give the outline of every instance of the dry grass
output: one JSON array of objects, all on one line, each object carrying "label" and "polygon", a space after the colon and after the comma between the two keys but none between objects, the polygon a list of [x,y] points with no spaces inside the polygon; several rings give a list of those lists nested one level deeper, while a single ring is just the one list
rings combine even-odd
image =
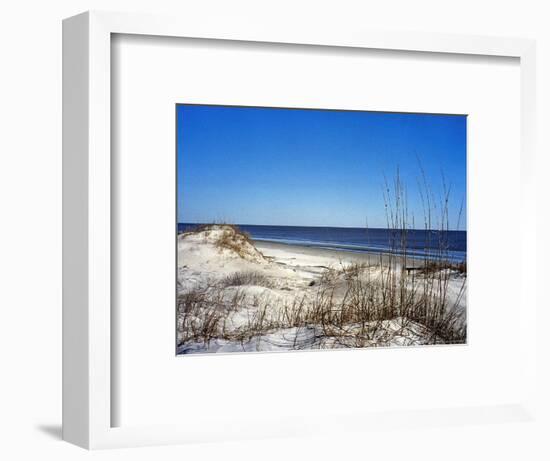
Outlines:
[{"label": "dry grass", "polygon": [[260,272],[256,271],[239,271],[241,272],[236,272],[222,279],[221,284],[224,287],[231,287],[248,285],[265,287],[267,288],[271,288],[275,285],[269,278]]},{"label": "dry grass", "polygon": [[216,243],[217,247],[223,249],[227,249],[239,255],[240,257],[245,258],[248,256],[250,247],[255,248],[248,234],[244,232],[235,226],[224,226],[223,233]]},{"label": "dry grass", "polygon": [[245,300],[245,295],[238,289],[228,297],[226,292],[222,289],[211,289],[214,287],[207,287],[203,289],[197,289],[178,295],[177,304],[177,343],[182,344],[191,341],[203,342],[207,343],[224,335],[226,331],[228,314],[235,312],[241,308]]},{"label": "dry grass", "polygon": [[[274,300],[248,296],[239,290],[226,299],[224,286],[211,287],[205,291],[198,291],[181,296],[179,302],[179,343],[184,344],[190,341],[209,343],[213,338],[241,342],[245,342],[281,329],[295,328],[302,329],[310,328],[316,332],[318,344],[322,344],[326,347],[367,347],[387,344],[395,335],[405,337],[422,338],[423,344],[447,344],[466,343],[466,329],[465,318],[455,309],[450,308],[441,297],[443,279],[431,278],[410,289],[404,289],[405,284],[386,269],[373,276],[369,270],[352,269],[353,278],[349,278],[350,269],[333,272],[331,280],[318,287],[311,297],[304,295],[295,297],[291,302],[280,304]],[[230,314],[246,308],[247,321],[236,326],[231,324]],[[347,278],[344,294],[337,294],[337,281]],[[296,340],[291,349],[303,349],[306,345]],[[248,280],[248,273],[244,279],[239,275],[238,280]],[[391,319],[393,330],[389,329]]]},{"label": "dry grass", "polygon": [[185,232],[184,235],[188,234],[198,234],[203,233],[207,239],[211,231],[221,231],[221,233],[215,242],[216,247],[222,250],[228,250],[244,259],[255,259],[253,258],[266,259],[263,255],[255,246],[248,233],[239,228],[238,226],[230,224],[203,224]]}]

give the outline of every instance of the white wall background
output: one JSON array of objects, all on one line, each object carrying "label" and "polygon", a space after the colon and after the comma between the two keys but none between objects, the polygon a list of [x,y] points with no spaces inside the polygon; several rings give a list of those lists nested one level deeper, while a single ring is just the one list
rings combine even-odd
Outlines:
[{"label": "white wall background", "polygon": [[[256,21],[303,24],[317,22],[330,28],[333,21],[348,22],[351,28],[395,29],[534,37],[538,40],[539,192],[540,201],[539,262],[540,286],[548,286],[544,256],[549,256],[545,232],[550,210],[550,182],[545,176],[550,173],[550,139],[547,133],[550,122],[550,12],[545,1],[464,0],[457,2],[434,0],[355,1],[239,0],[226,1],[148,0],[60,0],[48,2],[21,0],[2,5],[0,19],[0,228],[0,457],[9,460],[41,458],[78,460],[90,457],[102,459],[237,459],[241,461],[251,459],[423,459],[465,460],[469,459],[534,460],[550,458],[547,436],[550,432],[549,416],[542,416],[539,422],[466,427],[421,429],[413,431],[357,434],[331,439],[274,440],[212,445],[151,448],[89,453],[60,441],[61,401],[61,19],[88,9],[96,9],[193,15],[198,20],[218,22],[245,14]],[[550,316],[544,310],[539,318],[541,413],[550,416],[550,399],[543,391],[549,388],[549,347],[545,337]]]}]

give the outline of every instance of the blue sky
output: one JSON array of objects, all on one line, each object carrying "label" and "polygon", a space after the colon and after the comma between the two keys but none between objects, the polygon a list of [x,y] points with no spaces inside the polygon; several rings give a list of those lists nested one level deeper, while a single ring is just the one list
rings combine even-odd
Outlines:
[{"label": "blue sky", "polygon": [[[178,204],[178,221],[192,223],[225,222],[240,224],[364,227],[367,219],[369,227],[386,227],[383,193],[384,177],[393,178],[397,169],[407,190],[409,213],[415,216],[415,228],[423,227],[423,212],[418,183],[421,178],[420,162],[435,196],[439,196],[443,187],[442,174],[451,190],[449,210],[450,228],[457,228],[460,206],[466,203],[466,116],[416,114],[213,106],[177,105]],[[465,206],[458,228],[466,229]]]}]

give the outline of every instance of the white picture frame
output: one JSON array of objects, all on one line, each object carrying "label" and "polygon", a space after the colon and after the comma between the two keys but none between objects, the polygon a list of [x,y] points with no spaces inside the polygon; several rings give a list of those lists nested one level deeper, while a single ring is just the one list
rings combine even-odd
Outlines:
[{"label": "white picture frame", "polygon": [[[535,43],[524,39],[363,30],[351,31],[342,26],[329,30],[317,30],[314,26],[288,30],[273,25],[268,27],[247,23],[228,23],[224,30],[213,29],[206,23],[192,23],[184,18],[171,18],[121,13],[88,12],[65,20],[63,24],[63,439],[89,449],[262,437],[293,434],[321,433],[330,429],[311,422],[257,424],[253,421],[193,432],[187,427],[175,425],[156,425],[111,427],[112,374],[117,364],[112,362],[111,347],[111,136],[111,39],[113,34],[124,34],[309,45],[315,47],[346,47],[384,50],[509,57],[519,58],[521,73],[521,208],[522,229],[521,242],[521,305],[524,321],[521,327],[528,341],[523,346],[526,365],[523,378],[528,386],[535,387],[535,328],[536,300],[534,291],[536,247],[535,232],[536,202],[533,180],[536,167],[534,130],[535,122]],[[535,408],[534,393],[528,391],[520,401],[509,405],[465,408],[427,409],[422,412],[403,411],[401,421],[411,421],[411,425],[438,423],[442,425],[519,420],[531,417]],[[342,431],[353,424],[354,429],[365,430],[381,424],[389,428],[397,426],[392,415],[379,413],[375,415],[355,415],[339,426]]]}]

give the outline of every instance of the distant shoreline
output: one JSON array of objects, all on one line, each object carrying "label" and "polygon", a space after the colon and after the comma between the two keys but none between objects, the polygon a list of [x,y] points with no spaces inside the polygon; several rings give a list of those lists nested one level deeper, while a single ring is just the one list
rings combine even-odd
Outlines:
[{"label": "distant shoreline", "polygon": [[[316,246],[303,245],[275,242],[263,241],[259,241],[252,239],[257,249],[268,256],[274,251],[278,252],[279,254],[286,253],[289,258],[301,256],[310,256],[328,258],[336,261],[340,260],[353,263],[379,264],[380,262],[387,267],[390,255],[382,251],[378,252],[357,251],[335,248],[323,248]],[[413,257],[407,255],[407,267],[421,267],[425,261],[425,257]],[[393,255],[394,260],[400,260],[403,258],[399,255]]]}]

